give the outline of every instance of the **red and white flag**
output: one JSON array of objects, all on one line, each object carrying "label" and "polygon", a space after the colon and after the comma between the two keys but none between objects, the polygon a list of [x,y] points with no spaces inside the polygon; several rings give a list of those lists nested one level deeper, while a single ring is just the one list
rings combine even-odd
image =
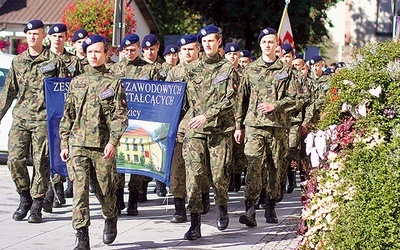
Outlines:
[{"label": "red and white flag", "polygon": [[287,9],[288,9],[288,4],[286,4],[282,17],[279,28],[278,32],[279,40],[279,44],[286,44],[284,43],[291,44],[293,48],[294,46],[294,42],[293,35],[291,27]]}]

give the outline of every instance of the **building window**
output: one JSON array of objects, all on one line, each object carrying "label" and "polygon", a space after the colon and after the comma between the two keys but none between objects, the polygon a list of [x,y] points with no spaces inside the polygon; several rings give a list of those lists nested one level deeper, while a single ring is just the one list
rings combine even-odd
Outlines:
[{"label": "building window", "polygon": [[133,151],[138,151],[138,145],[136,144],[131,145],[133,146]]},{"label": "building window", "polygon": [[137,162],[139,162],[139,156],[138,155],[134,155],[134,160],[135,164]]},{"label": "building window", "polygon": [[126,151],[129,151],[129,143],[128,142],[129,138],[125,138]]},{"label": "building window", "polygon": [[131,160],[130,154],[127,154],[126,157],[127,157],[127,161],[130,162]]}]

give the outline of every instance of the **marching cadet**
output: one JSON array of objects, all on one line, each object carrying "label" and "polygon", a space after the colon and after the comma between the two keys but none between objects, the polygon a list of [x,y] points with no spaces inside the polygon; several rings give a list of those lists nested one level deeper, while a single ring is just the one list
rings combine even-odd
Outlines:
[{"label": "marching cadet", "polygon": [[[50,51],[54,53],[60,57],[68,69],[68,77],[74,77],[80,74],[84,71],[82,66],[78,57],[66,51],[65,47],[65,43],[67,39],[67,26],[62,23],[56,23],[51,26],[48,32],[50,43]],[[53,178],[54,191],[51,184],[45,196],[43,203],[43,208],[44,212],[52,213],[52,208],[58,208],[66,203],[63,184],[66,180],[66,178],[56,173]],[[58,196],[55,196],[54,192],[55,191]]]},{"label": "marching cadet", "polygon": [[314,106],[313,123],[315,124],[319,121],[320,117],[320,113],[322,110],[322,106],[327,92],[329,88],[329,76],[324,74],[323,69],[325,65],[325,63],[322,57],[318,55],[312,57],[309,62],[311,69],[311,75],[313,79],[313,88],[314,86],[313,97]]},{"label": "marching cadet", "polygon": [[[246,212],[240,216],[239,222],[249,227],[257,226],[255,215],[255,203],[259,198],[262,187],[262,171],[265,166],[267,167],[267,180],[265,213],[266,223],[277,223],[278,221],[275,210],[276,199],[280,196],[281,190],[280,179],[281,171],[286,169],[285,165],[288,121],[287,110],[296,105],[296,90],[294,86],[294,79],[291,68],[278,59],[275,53],[278,43],[278,39],[276,30],[272,28],[265,28],[260,33],[258,37],[258,41],[263,55],[246,68],[240,87],[238,107],[238,117],[237,121],[246,127],[246,135],[245,152],[248,162],[246,177],[245,196],[245,202]],[[235,130],[235,139],[237,140],[243,136],[242,130]]]},{"label": "marching cadet", "polygon": [[83,43],[88,37],[88,32],[84,29],[79,29],[74,32],[74,33],[71,40],[75,49],[75,54],[80,60],[82,66],[84,67],[89,64],[85,52],[84,54],[83,49],[82,47]]},{"label": "marching cadet", "polygon": [[179,52],[179,48],[175,45],[168,45],[165,49],[163,53],[163,58],[164,56],[165,62],[163,62],[167,64],[171,67],[173,67],[177,65],[179,60],[178,54]]},{"label": "marching cadet", "polygon": [[234,98],[236,94],[238,83],[238,76],[232,65],[218,53],[218,48],[222,41],[221,34],[216,26],[208,25],[200,30],[197,37],[204,47],[205,55],[192,63],[188,64],[184,80],[187,84],[187,97],[189,108],[184,118],[186,129],[183,145],[183,155],[186,167],[186,172],[188,203],[187,209],[191,212],[191,226],[184,236],[185,240],[195,240],[201,237],[201,213],[204,209],[202,202],[202,181],[207,171],[204,169],[210,167],[211,177],[215,195],[214,199],[218,209],[217,226],[218,230],[224,230],[228,227],[229,221],[227,206],[228,199],[229,169],[232,153],[232,134],[235,129]]},{"label": "marching cadet", "polygon": [[65,103],[63,116],[60,123],[61,152],[60,156],[63,161],[67,162],[68,171],[74,187],[72,220],[73,228],[77,230],[78,243],[75,249],[90,249],[88,228],[90,224],[89,199],[89,175],[96,190],[95,194],[101,205],[105,223],[103,233],[103,243],[108,244],[113,243],[117,235],[117,224],[118,216],[115,191],[117,175],[115,153],[120,139],[128,125],[127,113],[126,96],[120,80],[111,74],[105,64],[107,59],[108,43],[105,38],[99,35],[91,35],[83,44],[83,50],[87,55],[90,65],[84,73],[72,79]]},{"label": "marching cadet", "polygon": [[[157,73],[153,64],[150,64],[139,57],[139,54],[141,49],[139,36],[135,34],[127,34],[122,40],[118,49],[122,54],[122,60],[112,65],[111,70],[116,76],[133,79],[152,80],[156,78]],[[138,205],[139,195],[146,197],[147,185],[146,177],[141,175],[136,175],[132,174],[128,183],[129,193],[127,215],[136,216],[138,215]],[[117,206],[120,213],[125,207],[123,199],[125,183],[125,174],[118,174],[117,191],[116,189],[117,199]],[[143,190],[143,186],[146,186],[146,190]]]},{"label": "marching cadet", "polygon": [[241,50],[240,52],[239,65],[240,67],[244,69],[244,68],[252,62],[251,55],[250,51],[246,50]]},{"label": "marching cadet", "polygon": [[[185,135],[185,126],[188,121],[182,121],[179,126],[175,145],[173,158],[170,173],[170,191],[174,197],[175,212],[173,216],[169,221],[173,223],[179,223],[186,222],[187,220],[185,204],[186,192],[186,171],[185,164],[182,153],[183,139]],[[180,48],[181,62],[170,70],[166,79],[166,81],[182,82],[185,75],[185,69],[188,64],[198,59],[200,48],[200,44],[197,40],[197,36],[193,34],[189,34],[181,37],[178,41],[178,47]],[[209,195],[210,183],[209,178],[211,173],[203,174],[202,186],[201,189],[203,210],[201,214],[207,214],[210,207],[210,199]],[[181,113],[180,119],[182,119],[188,109],[184,103]]]},{"label": "marching cadet", "polygon": [[[20,203],[13,215],[14,221],[20,221],[25,218],[29,210],[31,210],[28,220],[29,223],[38,223],[42,222],[42,208],[44,198],[49,186],[50,174],[50,165],[48,152],[47,135],[47,119],[43,81],[45,77],[65,77],[67,72],[66,68],[60,57],[51,52],[42,45],[43,41],[46,35],[43,22],[40,20],[30,20],[24,28],[24,31],[28,45],[28,49],[15,57],[12,62],[10,70],[7,76],[3,90],[0,97],[0,121],[11,106],[14,99],[18,99],[13,109],[13,120],[9,135],[8,147],[9,153],[7,164],[20,197]],[[30,180],[27,164],[27,160],[31,149],[33,160],[33,175]]]},{"label": "marching cadet", "polygon": [[[228,191],[232,191],[237,192],[240,190],[241,184],[241,175],[244,170],[247,163],[246,157],[244,153],[244,144],[242,143],[240,144],[233,140],[233,150],[231,166],[231,176],[230,183]],[[240,79],[241,76],[241,68],[239,67],[240,49],[239,45],[235,43],[228,43],[225,47],[224,53],[225,59],[232,63],[232,64],[237,71]]]}]

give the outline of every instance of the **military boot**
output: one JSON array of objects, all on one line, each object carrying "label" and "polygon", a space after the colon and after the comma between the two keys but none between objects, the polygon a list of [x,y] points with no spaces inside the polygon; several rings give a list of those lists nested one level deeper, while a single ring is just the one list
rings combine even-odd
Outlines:
[{"label": "military boot", "polygon": [[89,236],[88,227],[83,227],[78,229],[77,228],[77,232],[76,236],[78,241],[77,246],[73,249],[76,250],[88,250],[90,249],[90,245]]},{"label": "military boot", "polygon": [[166,188],[166,184],[157,180],[156,181],[156,193],[158,197],[166,197],[167,192]]},{"label": "military boot", "polygon": [[269,223],[274,223],[274,224],[278,223],[278,219],[275,210],[276,201],[273,199],[269,199],[271,198],[267,197],[266,202],[265,208],[265,212],[264,217],[266,218],[266,222]]},{"label": "military boot", "polygon": [[64,192],[65,193],[65,197],[68,198],[72,198],[73,196],[73,185],[72,181],[68,178],[67,179],[67,187]]},{"label": "military boot", "polygon": [[130,191],[129,193],[128,206],[127,211],[127,215],[136,216],[138,215],[138,206],[137,202],[138,198],[138,194],[134,193]]},{"label": "military boot", "polygon": [[222,231],[223,230],[224,230],[228,227],[229,223],[229,218],[227,210],[227,205],[219,205],[217,208],[218,213],[217,216],[217,228]]},{"label": "military boot", "polygon": [[117,235],[117,223],[118,217],[116,216],[113,218],[105,219],[105,224],[103,232],[103,243],[105,244],[109,244],[113,243]]},{"label": "military boot", "polygon": [[17,209],[13,214],[13,218],[15,221],[19,221],[23,220],[26,216],[28,212],[31,208],[32,202],[32,200],[29,189],[25,191],[22,191],[20,194],[20,201],[19,205]]},{"label": "military boot", "polygon": [[195,240],[202,237],[201,234],[201,215],[198,213],[192,213],[190,214],[191,218],[191,225],[188,231],[185,233],[184,238],[186,240]]},{"label": "military boot", "polygon": [[170,220],[171,223],[182,223],[187,221],[186,211],[185,206],[185,200],[182,198],[174,198],[175,212],[175,213],[173,216]]},{"label": "military boot", "polygon": [[54,184],[56,195],[57,193],[57,197],[55,197],[53,205],[54,208],[59,208],[66,203],[65,197],[63,183],[61,182],[57,182],[59,183]]},{"label": "military boot", "polygon": [[43,198],[35,198],[37,199],[33,199],[32,207],[31,208],[31,212],[28,218],[28,222],[31,223],[41,223],[42,221],[42,214],[41,212],[43,204]]},{"label": "military boot", "polygon": [[287,171],[288,183],[287,187],[286,192],[289,194],[293,192],[296,185],[295,176],[296,178],[296,172],[294,171],[290,168],[288,168]]},{"label": "military boot", "polygon": [[121,215],[121,212],[124,208],[125,210],[124,195],[124,189],[122,188],[118,188],[116,191],[116,198],[117,196],[116,206],[118,210],[118,215]]},{"label": "military boot", "polygon": [[255,209],[263,209],[266,201],[266,188],[262,188],[262,190],[261,190],[259,199],[256,205],[255,204]]},{"label": "military boot", "polygon": [[47,213],[51,213],[53,208],[54,192],[54,191],[51,185],[46,193],[45,198],[44,198],[42,206],[43,206],[43,211]]},{"label": "military boot", "polygon": [[255,227],[257,226],[256,217],[255,203],[254,200],[247,200],[246,198],[245,203],[246,213],[240,215],[239,220],[240,224],[244,224],[248,227]]},{"label": "military boot", "polygon": [[207,192],[202,194],[202,201],[203,211],[200,213],[203,215],[207,214],[209,212],[210,208],[210,197],[209,192]]}]

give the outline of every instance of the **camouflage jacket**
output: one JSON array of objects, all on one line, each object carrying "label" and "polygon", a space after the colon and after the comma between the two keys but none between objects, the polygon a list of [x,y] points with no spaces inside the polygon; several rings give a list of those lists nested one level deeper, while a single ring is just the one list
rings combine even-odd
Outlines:
[{"label": "camouflage jacket", "polygon": [[64,49],[64,53],[60,56],[62,60],[66,66],[68,70],[67,76],[72,78],[84,72],[84,68],[81,63],[81,61],[78,57],[73,54],[68,52]]},{"label": "camouflage jacket", "polygon": [[[241,96],[238,101],[238,115],[237,122],[243,123],[245,126],[260,127],[266,126],[271,127],[290,127],[290,118],[288,113],[297,109],[300,104],[296,102],[297,87],[295,83],[293,72],[290,67],[286,65],[280,60],[276,60],[273,65],[269,66],[263,61],[262,56],[254,62],[246,67],[241,84],[239,94]],[[271,103],[275,109],[268,114],[264,114],[258,110],[258,105],[262,103]]]},{"label": "camouflage jacket", "polygon": [[129,61],[125,58],[118,62],[113,65],[112,65],[111,69],[112,73],[116,75],[124,78],[128,78],[142,80],[157,80],[157,73],[153,64],[150,64],[139,57],[132,61]]},{"label": "camouflage jacket", "polygon": [[317,124],[318,123],[320,118],[320,114],[322,110],[326,94],[329,89],[329,78],[331,78],[327,75],[322,75],[320,78],[316,79],[315,77],[313,78],[312,89],[312,101],[314,106],[313,107],[313,116],[311,120],[312,125],[313,124]]},{"label": "camouflage jacket", "polygon": [[33,60],[29,54],[28,49],[15,57],[12,62],[12,65],[5,81],[5,85],[0,95],[0,120],[1,120],[11,105],[14,99],[17,98],[16,104],[13,110],[13,119],[23,119],[29,121],[46,121],[46,110],[44,88],[44,83],[43,79],[46,77],[66,77],[67,69],[60,58],[49,50],[44,48],[41,54]]},{"label": "camouflage jacket", "polygon": [[183,80],[187,83],[187,97],[189,108],[185,116],[184,120],[189,120],[199,115],[204,115],[206,118],[206,122],[200,129],[196,129],[195,132],[206,134],[217,133],[223,133],[235,130],[235,125],[234,102],[233,98],[237,94],[238,78],[237,73],[234,69],[231,63],[218,54],[214,57],[210,58],[205,55],[193,62],[187,65],[185,76]]},{"label": "camouflage jacket", "polygon": [[306,109],[310,106],[311,100],[311,92],[309,87],[310,83],[310,79],[305,75],[301,72],[298,71],[294,69],[293,72],[295,76],[295,81],[297,93],[296,94],[296,102],[295,111],[291,118],[291,122],[294,123],[303,123],[308,124],[309,122],[309,117],[306,113]]},{"label": "camouflage jacket", "polygon": [[99,148],[105,147],[107,143],[117,146],[121,137],[128,125],[126,97],[121,81],[110,73],[104,65],[96,68],[91,67],[84,73],[72,79],[64,106],[64,114],[60,123],[60,127],[61,149],[65,149],[71,146],[75,146]]}]

